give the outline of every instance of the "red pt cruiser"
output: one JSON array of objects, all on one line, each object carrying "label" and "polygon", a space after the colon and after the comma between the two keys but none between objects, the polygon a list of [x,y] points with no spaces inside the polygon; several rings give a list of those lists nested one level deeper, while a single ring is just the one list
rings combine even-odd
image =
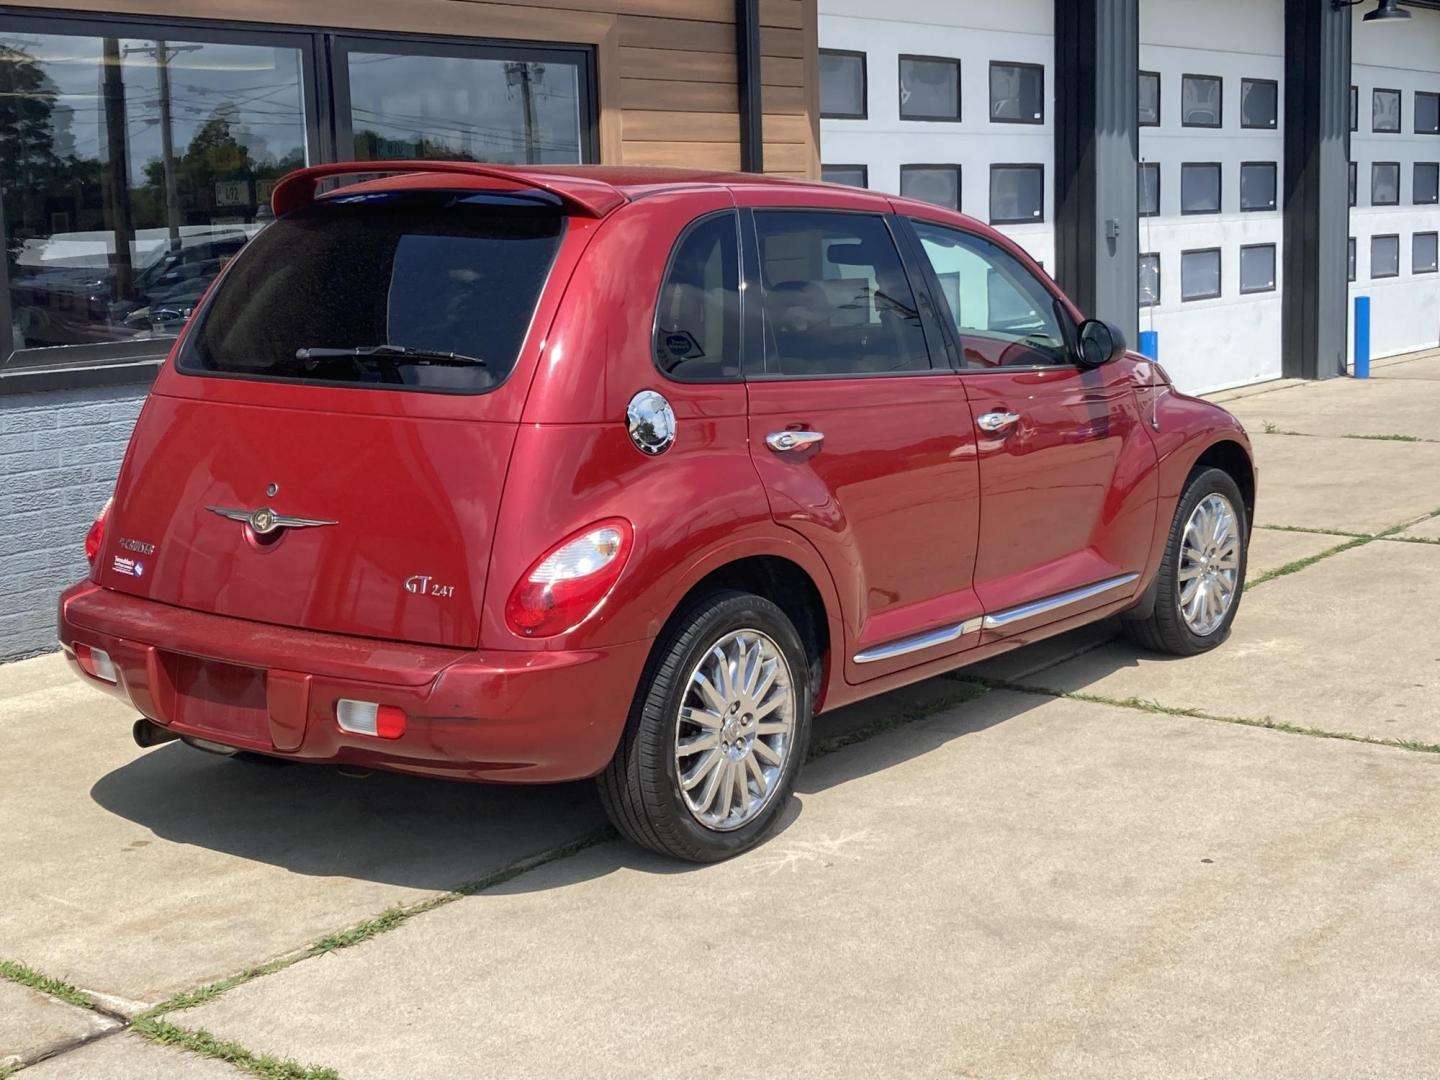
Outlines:
[{"label": "red pt cruiser", "polygon": [[[975,220],[922,203],[815,183],[675,170],[492,167],[457,163],[369,161],[293,172],[274,189],[275,219],[225,269],[160,372],[133,435],[113,499],[88,537],[92,575],[60,598],[60,640],[83,677],[134,704],[141,745],[178,737],[204,748],[486,781],[547,782],[595,776],[614,824],[637,843],[686,860],[722,859],[756,844],[780,815],[806,753],[813,715],[1122,611],[1141,646],[1183,656],[1224,639],[1242,592],[1256,477],[1245,432],[1225,410],[1175,391],[1160,367],[1127,350],[1116,328],[1082,316],[1020,248]],[[349,173],[384,174],[321,194],[321,182]]]}]

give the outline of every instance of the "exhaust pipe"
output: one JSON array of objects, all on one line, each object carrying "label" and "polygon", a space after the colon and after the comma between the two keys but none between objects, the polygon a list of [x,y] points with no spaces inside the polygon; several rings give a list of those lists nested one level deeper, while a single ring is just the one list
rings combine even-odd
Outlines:
[{"label": "exhaust pipe", "polygon": [[132,729],[132,736],[137,746],[143,749],[153,747],[180,738],[177,734],[145,717],[141,717],[134,722]]}]

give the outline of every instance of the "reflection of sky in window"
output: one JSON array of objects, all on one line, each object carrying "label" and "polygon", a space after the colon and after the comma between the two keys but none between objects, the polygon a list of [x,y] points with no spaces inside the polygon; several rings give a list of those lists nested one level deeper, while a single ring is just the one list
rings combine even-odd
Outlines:
[{"label": "reflection of sky in window", "polygon": [[354,52],[349,55],[351,110],[354,133],[370,131],[381,137],[385,156],[414,154],[421,139],[482,161],[519,162],[526,159],[524,69],[528,76],[537,129],[534,136],[540,162],[577,164],[580,160],[578,68],[567,63],[522,63],[493,59],[398,55]]},{"label": "reflection of sky in window", "polygon": [[[171,123],[176,154],[182,154],[200,128],[219,113],[233,121],[232,135],[247,148],[257,164],[272,163],[306,147],[298,50],[286,48],[212,43],[202,44],[168,40],[173,55],[169,67],[171,90]],[[104,156],[105,118],[101,38],[52,35],[26,35],[5,38],[3,43],[37,59],[57,94],[52,120],[57,155],[97,159]],[[120,39],[130,175],[132,184],[144,183],[146,164],[162,155],[158,69],[153,40]]]}]

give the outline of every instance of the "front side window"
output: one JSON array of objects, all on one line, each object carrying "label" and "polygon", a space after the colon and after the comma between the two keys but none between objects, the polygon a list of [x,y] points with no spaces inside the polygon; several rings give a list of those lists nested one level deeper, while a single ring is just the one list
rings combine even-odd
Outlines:
[{"label": "front side window", "polygon": [[822,118],[863,119],[867,114],[866,89],[866,55],[862,52],[834,50],[821,50],[819,56],[820,78],[820,105]]},{"label": "front side window", "polygon": [[1437,240],[1440,240],[1440,234],[1433,231],[1414,234],[1412,242],[1412,274],[1437,273],[1437,258],[1440,258],[1440,251],[1437,251]]},{"label": "front side window", "polygon": [[1418,162],[1414,165],[1412,198],[1415,204],[1422,205],[1440,203],[1440,163],[1432,162]]},{"label": "front side window", "polygon": [[1397,133],[1401,131],[1401,110],[1402,92],[1397,89],[1376,89],[1372,93],[1372,131],[1379,133]]},{"label": "front side window", "polygon": [[1138,126],[1159,126],[1161,122],[1161,77],[1159,73],[1142,71],[1138,75]]},{"label": "front side window", "polygon": [[1240,207],[1242,212],[1257,211],[1274,211],[1277,206],[1277,167],[1276,163],[1249,162],[1242,164],[1240,172]]},{"label": "front side window", "polygon": [[0,327],[0,361],[13,350],[62,346],[118,346],[174,336],[212,279],[270,217],[269,196],[277,178],[309,161],[301,50],[277,36],[267,42],[3,32],[0,36],[0,192],[11,325]]},{"label": "front side window", "polygon": [[1222,126],[1223,114],[1223,81],[1218,77],[1199,75],[1184,75],[1182,81],[1181,104],[1183,126],[1217,128]]},{"label": "front side window", "polygon": [[1244,245],[1240,250],[1240,290],[1242,294],[1274,291],[1276,287],[1276,246],[1272,244]]},{"label": "front side window", "polygon": [[1414,130],[1416,134],[1440,134],[1440,93],[1422,91],[1415,94],[1414,119]]},{"label": "front side window", "polygon": [[1371,202],[1372,206],[1387,206],[1398,205],[1400,193],[1400,166],[1398,162],[1377,162],[1372,164],[1372,181]]},{"label": "front side window", "polygon": [[875,215],[813,211],[757,210],[754,215],[764,296],[766,358],[765,374],[784,377],[843,377],[927,373],[931,366],[920,315],[897,249],[884,219]]},{"label": "front side window", "polygon": [[288,381],[474,393],[497,387],[514,365],[564,231],[565,216],[551,200],[523,195],[436,191],[396,192],[332,196],[277,220],[252,241],[198,317],[178,361],[181,371]]},{"label": "front side window", "polygon": [[957,165],[902,165],[900,172],[900,194],[905,197],[927,202],[959,211],[961,204],[961,167]]},{"label": "front side window", "polygon": [[1017,224],[1044,222],[1045,189],[1044,167],[1040,165],[992,165],[990,175],[990,224]]},{"label": "front side window", "polygon": [[1278,123],[1278,82],[1271,80],[1243,79],[1242,83],[1241,96],[1241,127],[1246,128],[1275,129]]},{"label": "front side window", "polygon": [[1181,167],[1181,214],[1200,214],[1219,213],[1221,209],[1221,166],[1217,163],[1184,163]]},{"label": "front side window", "polygon": [[821,165],[822,181],[860,188],[868,188],[868,167],[864,165]]},{"label": "front side window", "polygon": [[936,57],[901,56],[899,60],[899,113],[903,120],[960,121],[961,114],[960,61]]},{"label": "front side window", "polygon": [[1141,308],[1158,306],[1161,298],[1161,256],[1155,253],[1139,255],[1138,303]]},{"label": "front side window", "polygon": [[1160,196],[1161,174],[1159,163],[1140,163],[1138,175],[1138,213],[1140,217],[1157,216],[1160,212]]},{"label": "front side window", "polygon": [[1055,298],[1029,270],[1000,246],[962,230],[915,220],[914,229],[939,284],[941,304],[957,334],[965,367],[983,369],[1063,365],[1071,363],[1065,335],[1062,331]]},{"label": "front side window", "polygon": [[655,358],[665,374],[681,380],[712,381],[739,378],[740,370],[739,265],[736,216],[732,211],[709,216],[691,226],[678,241],[659,295],[655,320]]},{"label": "front side window", "polygon": [[1043,65],[993,62],[990,67],[990,114],[992,122],[1034,124],[1043,124],[1045,115],[1044,94],[1045,73]]},{"label": "front side window", "polygon": [[1399,236],[1394,234],[1373,236],[1371,240],[1371,278],[1385,278],[1399,276]]},{"label": "front side window", "polygon": [[1182,251],[1181,262],[1181,279],[1182,301],[1192,301],[1217,298],[1221,295],[1221,251],[1217,248]]}]

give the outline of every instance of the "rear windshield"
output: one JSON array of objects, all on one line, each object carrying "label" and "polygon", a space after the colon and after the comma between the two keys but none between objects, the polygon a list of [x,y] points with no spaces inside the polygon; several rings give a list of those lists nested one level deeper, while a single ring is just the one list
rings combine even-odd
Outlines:
[{"label": "rear windshield", "polygon": [[514,365],[563,234],[564,214],[544,195],[427,191],[340,195],[321,200],[272,223],[251,241],[197,317],[178,361],[181,371],[279,380],[470,393],[493,389]]}]

